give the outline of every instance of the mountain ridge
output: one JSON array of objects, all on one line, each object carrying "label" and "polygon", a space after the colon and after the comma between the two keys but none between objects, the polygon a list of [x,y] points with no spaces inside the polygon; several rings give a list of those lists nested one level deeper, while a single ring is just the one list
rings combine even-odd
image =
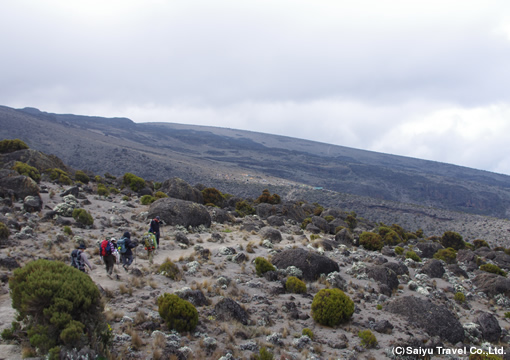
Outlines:
[{"label": "mountain ridge", "polygon": [[147,179],[158,180],[175,176],[192,183],[207,183],[224,191],[228,188],[249,196],[259,195],[261,186],[277,188],[283,196],[300,187],[321,188],[335,192],[367,197],[382,201],[390,201],[503,218],[510,218],[510,176],[433,161],[380,153],[296,138],[235,129],[172,123],[136,123],[126,118],[106,118],[95,116],[45,113],[33,108],[15,109],[2,106],[0,110],[0,137],[5,138],[19,138],[34,148],[57,156],[73,168],[117,175],[130,172]]}]

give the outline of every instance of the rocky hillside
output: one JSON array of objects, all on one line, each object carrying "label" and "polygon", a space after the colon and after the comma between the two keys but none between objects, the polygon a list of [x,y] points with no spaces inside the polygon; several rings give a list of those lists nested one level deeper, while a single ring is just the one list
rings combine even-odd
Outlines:
[{"label": "rocky hillside", "polygon": [[[501,358],[509,358],[510,281],[506,275],[510,268],[508,250],[479,240],[465,244],[462,233],[432,234],[408,230],[396,224],[384,226],[356,216],[351,211],[309,202],[258,203],[237,197],[216,198],[218,206],[204,206],[205,188],[199,189],[179,179],[166,179],[159,190],[167,195],[147,205],[142,205],[142,194],[157,195],[151,184],[138,191],[122,185],[122,180],[109,177],[86,183],[73,181],[76,176],[68,173],[73,183],[65,185],[43,173],[39,184],[6,168],[0,171],[0,221],[8,230],[8,236],[1,231],[0,277],[2,281],[0,300],[0,329],[9,329],[15,317],[7,281],[17,269],[38,258],[69,262],[69,253],[83,243],[93,266],[87,274],[100,290],[104,302],[103,317],[111,327],[111,341],[105,355],[111,359],[248,359],[252,358],[307,359],[393,359],[415,358],[468,359],[471,353],[490,352]],[[157,215],[163,220],[160,246],[151,264],[142,244],[137,247],[135,261],[127,271],[117,265],[112,278],[108,277],[98,253],[97,241],[106,237],[119,237],[127,230],[139,241],[148,227],[148,220]],[[189,331],[174,331],[159,313],[158,299],[165,294],[174,294],[192,304],[198,314],[198,323]],[[21,331],[1,340],[0,353],[11,360],[38,356]],[[93,347],[69,348],[61,346],[62,359],[93,358],[98,353]],[[339,289],[343,300],[333,302],[333,311],[324,313],[319,300],[327,289]],[[94,223],[87,225],[71,216],[75,208],[85,209]],[[99,195],[102,185],[109,190],[108,196]],[[261,258],[273,265],[264,267]],[[304,287],[295,278],[303,280]]]},{"label": "rocky hillside", "polygon": [[[204,183],[239,196],[259,196],[261,188],[270,186],[284,198],[298,194],[304,189],[322,188],[331,192],[360,196],[358,203],[367,198],[503,218],[509,217],[510,191],[510,177],[503,175],[452,165],[366,151],[280,136],[230,129],[163,123],[139,124],[124,118],[107,118],[45,113],[35,109],[13,109],[0,106],[0,138],[21,139],[34,149],[56,155],[73,168],[100,174],[109,173],[118,177],[128,171],[149,180],[162,181],[171,177],[179,177],[191,184]],[[330,206],[341,206],[324,197],[323,202]]]}]

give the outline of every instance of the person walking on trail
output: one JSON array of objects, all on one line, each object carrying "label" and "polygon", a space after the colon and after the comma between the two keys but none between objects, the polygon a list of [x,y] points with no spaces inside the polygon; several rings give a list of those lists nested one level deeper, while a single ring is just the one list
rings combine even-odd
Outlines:
[{"label": "person walking on trail", "polygon": [[[126,272],[128,271],[128,267],[132,264],[133,260],[133,254],[132,249],[139,245],[135,242],[131,240],[131,236],[129,232],[127,231],[123,233],[123,237],[117,242],[120,243],[121,239],[124,243],[123,246],[118,246],[119,250],[121,253],[122,261],[122,265]],[[121,251],[124,250],[124,252]]]},{"label": "person walking on trail", "polygon": [[86,247],[85,244],[80,244],[80,246],[76,249],[72,251],[71,256],[71,265],[76,268],[83,272],[85,272],[85,264],[91,270],[95,269],[95,266],[91,265],[88,259],[88,257],[85,251]]},{"label": "person walking on trail", "polygon": [[147,252],[148,259],[150,264],[154,263],[153,262],[154,252],[156,248],[156,238],[155,234],[149,231],[150,232],[145,233],[143,237],[143,239],[144,247]]},{"label": "person walking on trail", "polygon": [[100,247],[100,255],[103,259],[106,269],[107,276],[111,279],[112,279],[113,270],[115,262],[115,257],[114,253],[115,245],[115,238],[111,238],[110,240],[106,239],[101,242]]},{"label": "person walking on trail", "polygon": [[155,235],[156,241],[156,247],[159,248],[160,230],[160,218],[161,217],[157,216],[150,222],[150,227],[149,232],[153,233]]}]

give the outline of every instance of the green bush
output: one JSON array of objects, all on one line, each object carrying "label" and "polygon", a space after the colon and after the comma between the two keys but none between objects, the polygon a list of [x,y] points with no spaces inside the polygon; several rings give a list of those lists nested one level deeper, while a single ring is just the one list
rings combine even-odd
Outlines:
[{"label": "green bush", "polygon": [[359,332],[358,335],[361,339],[361,345],[365,347],[366,348],[372,348],[376,346],[377,346],[378,342],[375,335],[369,330],[368,329]]},{"label": "green bush", "polygon": [[443,235],[441,239],[441,244],[446,248],[452,248],[455,250],[463,249],[465,246],[465,244],[461,235],[455,232],[451,231],[446,231]]},{"label": "green bush", "polygon": [[224,197],[222,193],[220,191],[215,188],[205,188],[202,192],[203,197],[204,201],[204,204],[212,204],[215,206],[221,207],[223,205]]},{"label": "green bush", "polygon": [[99,175],[97,175],[94,177],[94,181],[99,184],[104,182],[103,178]]},{"label": "green bush", "polygon": [[254,360],[273,360],[274,358],[274,356],[266,347],[262,346],[259,350],[259,355],[255,354],[253,357]]},{"label": "green bush", "polygon": [[9,153],[20,150],[29,149],[29,148],[26,143],[19,139],[9,140],[10,139],[7,139],[0,141],[0,153],[2,154]]},{"label": "green bush", "polygon": [[158,308],[160,316],[166,323],[169,329],[175,330],[179,332],[187,331],[191,331],[195,329],[198,323],[198,312],[194,306],[189,302],[174,294],[165,293],[158,298]]},{"label": "green bush", "polygon": [[452,248],[447,248],[445,249],[439,249],[433,256],[433,258],[440,260],[442,260],[449,264],[455,263],[456,262],[457,252]]},{"label": "green bush", "polygon": [[312,330],[308,328],[304,328],[302,331],[302,335],[306,335],[307,336],[312,340],[314,339],[314,334]]},{"label": "green bush", "polygon": [[308,217],[304,219],[301,225],[300,224],[301,229],[305,230],[308,224],[312,223],[312,221],[311,217]]},{"label": "green bush", "polygon": [[318,204],[314,203],[316,206],[317,207],[313,210],[313,214],[316,216],[320,216],[324,210],[324,207]]},{"label": "green bush", "polygon": [[313,319],[320,324],[331,327],[336,326],[349,320],[354,312],[354,303],[349,296],[342,291],[336,288],[334,289],[322,289],[315,295],[311,307]]},{"label": "green bush", "polygon": [[154,195],[156,199],[166,198],[170,197],[167,194],[161,191],[157,191]]},{"label": "green bush", "polygon": [[417,252],[411,251],[407,251],[405,257],[411,259],[416,262],[421,262],[421,258],[415,253]]},{"label": "green bush", "polygon": [[7,240],[10,235],[10,231],[8,227],[2,222],[0,222],[0,239],[3,240]]},{"label": "green bush", "polygon": [[143,195],[140,199],[140,203],[143,205],[149,205],[153,203],[153,202],[157,200],[154,196],[150,195]]},{"label": "green bush", "polygon": [[377,251],[381,250],[384,245],[383,241],[380,235],[372,232],[363,232],[359,237],[359,244],[363,246],[365,249],[370,250]]},{"label": "green bush", "polygon": [[75,173],[75,180],[80,182],[84,184],[88,184],[90,180],[90,178],[84,171],[78,170]]},{"label": "green bush", "polygon": [[236,203],[236,212],[240,215],[238,216],[244,217],[248,215],[254,215],[256,212],[254,208],[245,200],[243,200]]},{"label": "green bush", "polygon": [[13,307],[18,313],[18,319],[25,328],[26,332],[19,332],[20,336],[27,336],[30,344],[42,354],[47,354],[50,350],[62,345],[70,347],[81,348],[88,345],[100,352],[105,349],[100,349],[101,343],[97,340],[99,333],[107,327],[102,314],[103,308],[98,288],[88,275],[61,262],[41,259],[29,263],[24,267],[15,270],[9,282],[10,292]]},{"label": "green bush", "polygon": [[116,187],[112,186],[108,188],[108,190],[110,193],[111,194],[119,194],[120,192]]},{"label": "green bush", "polygon": [[504,316],[506,319],[510,318],[510,312],[506,312],[505,311]]},{"label": "green bush", "polygon": [[502,360],[503,358],[499,356],[494,354],[489,354],[488,352],[484,352],[478,353],[471,353],[469,356],[468,360]]},{"label": "green bush", "polygon": [[72,229],[70,228],[72,227],[66,226],[63,227],[63,232],[68,235],[72,235],[73,233]]},{"label": "green bush", "polygon": [[159,273],[165,276],[174,280],[178,279],[180,275],[180,271],[177,265],[173,263],[168,257],[164,263],[160,265],[159,269]]},{"label": "green bush", "polygon": [[403,241],[399,234],[395,231],[390,229],[383,237],[383,240],[384,244],[391,246],[397,245]]},{"label": "green bush", "polygon": [[400,255],[402,255],[404,250],[405,249],[399,246],[396,246],[394,250],[395,252],[395,254]]},{"label": "green bush", "polygon": [[291,293],[302,294],[306,293],[307,290],[306,285],[303,281],[298,278],[294,276],[289,276],[287,279],[285,287],[287,291]]},{"label": "green bush", "polygon": [[71,185],[72,181],[69,176],[66,172],[62,170],[57,168],[52,168],[54,169],[49,169],[44,172],[48,173],[50,178],[52,181],[56,181],[60,184],[65,185]]},{"label": "green bush", "polygon": [[461,292],[456,292],[454,296],[454,300],[458,303],[464,303],[466,300],[465,295]]},{"label": "green bush", "polygon": [[138,192],[144,188],[146,184],[144,179],[135,175],[131,173],[125,173],[123,177],[123,185],[129,187],[132,191],[137,192]]},{"label": "green bush", "polygon": [[484,264],[480,266],[479,269],[483,271],[500,275],[506,277],[507,273],[501,269],[500,268],[500,267],[494,264]]},{"label": "green bush", "polygon": [[97,187],[97,194],[101,196],[105,196],[105,197],[109,195],[109,191],[104,184],[100,183],[99,183]]},{"label": "green bush", "polygon": [[478,248],[485,247],[490,248],[489,244],[484,240],[480,239],[477,239],[473,241],[473,245],[475,249],[480,249]]},{"label": "green bush", "polygon": [[264,189],[262,193],[255,201],[256,203],[260,203],[279,204],[281,201],[280,195],[274,194],[272,196],[268,189]]},{"label": "green bush", "polygon": [[16,161],[14,167],[13,165],[13,170],[17,171],[20,175],[23,175],[29,177],[35,181],[35,182],[39,183],[41,176],[38,170],[34,167],[22,162]]},{"label": "green bush", "polygon": [[93,225],[94,221],[94,220],[90,213],[85,210],[81,208],[77,208],[73,210],[72,216],[77,223],[88,226],[89,225]]},{"label": "green bush", "polygon": [[334,219],[335,221],[335,217],[331,215],[328,215],[324,217],[325,220],[329,222],[333,221]]},{"label": "green bush", "polygon": [[348,227],[351,231],[355,229],[357,225],[358,221],[355,214],[351,214],[346,217],[345,222],[347,223]]},{"label": "green bush", "polygon": [[258,257],[253,261],[255,261],[255,265],[256,271],[257,276],[261,276],[266,272],[271,271],[275,271],[276,269],[268,260],[262,257]]}]

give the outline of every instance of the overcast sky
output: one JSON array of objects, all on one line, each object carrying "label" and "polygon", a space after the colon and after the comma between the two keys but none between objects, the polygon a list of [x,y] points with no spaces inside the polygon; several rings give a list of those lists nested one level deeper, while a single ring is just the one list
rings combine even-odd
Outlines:
[{"label": "overcast sky", "polygon": [[501,173],[510,175],[510,1],[430,0],[413,1],[273,0],[185,0],[181,1],[147,0],[1,0],[0,5],[0,104],[14,108],[35,107],[48,112],[130,118],[136,122],[158,121],[226,127],[277,134],[387,153],[433,160]]}]

